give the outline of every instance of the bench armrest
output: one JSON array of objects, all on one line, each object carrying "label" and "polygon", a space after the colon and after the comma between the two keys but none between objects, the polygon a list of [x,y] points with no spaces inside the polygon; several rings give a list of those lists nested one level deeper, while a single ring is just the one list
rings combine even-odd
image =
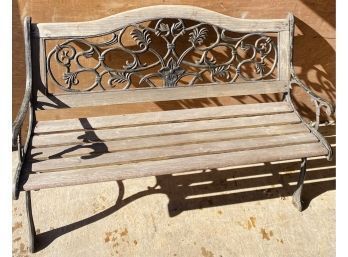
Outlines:
[{"label": "bench armrest", "polygon": [[27,112],[29,108],[30,99],[31,95],[31,85],[27,85],[29,84],[27,83],[23,100],[18,113],[12,125],[12,145],[13,147],[17,146],[18,142],[18,139],[20,135],[22,125],[25,118]]},{"label": "bench armrest", "polygon": [[290,87],[294,84],[298,85],[301,88],[309,95],[316,108],[316,118],[315,122],[312,123],[312,125],[317,131],[319,127],[320,118],[320,114],[321,108],[325,108],[326,113],[330,116],[330,115],[334,114],[335,110],[334,106],[332,104],[325,100],[320,97],[316,94],[305,84],[299,79],[295,73],[294,69],[292,67],[291,72]]},{"label": "bench armrest", "polygon": [[[27,112],[30,106],[30,102],[32,89],[32,79],[31,46],[30,37],[31,17],[24,17],[24,32],[25,54],[26,76],[26,84],[24,96],[23,100],[16,118],[12,125],[12,145],[14,148],[17,144],[19,149],[20,145],[20,136],[21,128]],[[29,128],[31,125],[29,123]]]}]

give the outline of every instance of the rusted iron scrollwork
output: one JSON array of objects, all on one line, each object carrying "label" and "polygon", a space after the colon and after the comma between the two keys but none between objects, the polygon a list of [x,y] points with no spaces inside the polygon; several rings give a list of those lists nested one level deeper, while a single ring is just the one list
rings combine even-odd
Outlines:
[{"label": "rusted iron scrollwork", "polygon": [[[236,37],[227,36],[227,31],[213,25],[202,23],[186,26],[183,19],[171,20],[159,19],[153,27],[137,24],[132,24],[111,33],[111,38],[105,42],[99,43],[94,43],[87,38],[71,38],[55,46],[47,56],[47,71],[54,83],[65,91],[90,91],[98,87],[103,90],[114,87],[128,89],[133,84],[138,83],[138,87],[175,87],[181,85],[180,80],[185,77],[189,77],[185,85],[191,86],[202,81],[202,73],[208,73],[208,83],[219,83],[222,79],[226,82],[232,83],[239,78],[246,81],[250,81],[266,79],[274,79],[274,74],[278,59],[276,44],[269,35],[256,33],[246,34]],[[108,66],[105,61],[107,54],[113,51],[121,51],[130,56],[131,60],[125,61],[121,68],[113,68]],[[79,73],[91,73],[96,78],[91,84],[81,89],[75,88],[79,83]],[[125,46],[122,40],[129,28],[132,28],[130,36],[138,45],[137,49]],[[154,37],[161,39],[166,46],[166,54],[160,53],[152,43]],[[81,57],[88,58],[97,58],[98,62],[94,67],[86,67],[79,62]],[[228,56],[222,61],[214,57],[214,50],[223,47],[228,52]],[[63,79],[58,79],[57,75],[52,72],[52,66],[57,64],[64,68]],[[142,62],[140,55],[150,53],[157,59],[154,63],[146,63]],[[189,46],[179,54],[176,47],[184,37]],[[254,68],[252,74],[245,75],[246,66]],[[84,45],[87,50],[78,50],[74,44]],[[156,84],[152,79],[159,77],[162,81],[161,85]],[[208,36],[216,38],[215,42],[206,43]],[[194,61],[188,57],[194,54],[199,57]],[[109,78],[106,84],[102,79],[107,73]],[[240,55],[239,52],[244,52],[244,56]]]}]

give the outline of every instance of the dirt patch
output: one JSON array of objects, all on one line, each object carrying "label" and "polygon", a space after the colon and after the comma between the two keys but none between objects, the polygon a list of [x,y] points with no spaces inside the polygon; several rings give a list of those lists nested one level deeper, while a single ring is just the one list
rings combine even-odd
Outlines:
[{"label": "dirt patch", "polygon": [[21,237],[17,237],[19,238],[16,238],[12,241],[15,242],[22,240],[21,239]]},{"label": "dirt patch", "polygon": [[121,229],[116,229],[112,231],[105,232],[104,241],[104,243],[110,246],[111,253],[109,254],[112,256],[125,256],[121,254],[123,253],[124,254],[125,249],[128,249],[133,246],[133,247],[137,245],[139,241],[129,238],[129,233],[127,228],[123,228]]},{"label": "dirt patch", "polygon": [[248,230],[251,230],[252,228],[256,228],[256,217],[252,217],[254,216],[250,217],[249,218],[246,222],[238,222],[238,224],[242,226],[244,228]]},{"label": "dirt patch", "polygon": [[201,247],[201,252],[203,257],[214,257],[214,256],[213,252],[212,252],[208,250],[204,247]]},{"label": "dirt patch", "polygon": [[93,213],[98,213],[106,209],[107,202],[106,204],[106,202],[107,198],[103,196],[100,196],[96,199],[98,200],[94,203],[93,204]]},{"label": "dirt patch", "polygon": [[273,235],[273,231],[271,229],[268,233],[266,230],[267,229],[261,228],[260,232],[262,235],[262,239],[266,240],[270,240]]},{"label": "dirt patch", "polygon": [[18,229],[21,228],[22,228],[23,224],[22,226],[22,222],[16,222],[12,227],[12,232],[13,232]]},{"label": "dirt patch", "polygon": [[126,227],[125,230],[120,233],[120,235],[121,237],[126,236],[128,235],[128,231]]},{"label": "dirt patch", "polygon": [[282,244],[284,244],[284,241],[281,239],[276,239],[277,241],[278,242]]},{"label": "dirt patch", "polygon": [[27,247],[24,247],[26,246],[22,243],[20,243],[19,253],[22,257],[22,255],[29,256],[27,255],[28,251]]},{"label": "dirt patch", "polygon": [[250,217],[248,221],[248,227],[249,231],[251,228],[255,228],[256,226],[256,217]]}]

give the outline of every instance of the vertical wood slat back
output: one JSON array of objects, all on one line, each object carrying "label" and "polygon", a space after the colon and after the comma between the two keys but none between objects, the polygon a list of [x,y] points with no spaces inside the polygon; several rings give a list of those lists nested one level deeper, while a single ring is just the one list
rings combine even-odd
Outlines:
[{"label": "vertical wood slat back", "polygon": [[[152,90],[152,88],[141,91],[148,95],[151,95],[150,90],[156,95],[154,101],[177,100],[182,97],[188,91],[191,95],[188,99],[229,95],[239,95],[286,92],[290,75],[290,68],[291,50],[293,18],[290,13],[286,19],[254,19],[256,20],[234,18],[218,13],[200,8],[191,6],[167,6],[156,6],[141,8],[117,14],[112,16],[97,20],[85,22],[49,23],[42,23],[32,24],[31,35],[33,45],[32,51],[34,66],[33,74],[34,78],[34,96],[38,96],[39,102],[42,101],[40,108],[45,109],[64,107],[73,107],[88,106],[88,101],[81,101],[75,104],[74,101],[66,100],[72,98],[78,94],[84,94],[89,96],[89,98],[100,97],[104,98],[103,94],[91,92],[66,92],[58,94],[47,94],[47,82],[48,78],[46,62],[47,58],[46,45],[46,41],[58,39],[87,38],[101,35],[105,35],[119,28],[149,20],[158,20],[163,18],[170,19],[185,19],[212,25],[224,30],[241,33],[276,33],[277,37],[277,55],[278,59],[276,72],[277,77],[273,80],[264,80],[239,83],[235,82],[226,92],[222,93],[223,89],[214,85],[217,89],[215,95],[213,90],[203,89],[211,93],[198,93],[196,98],[195,92],[199,92],[200,88],[194,89],[189,89],[182,87],[177,87],[171,88],[171,95],[168,99],[168,93],[161,89]],[[130,102],[141,102],[141,96],[134,99],[133,95],[139,95],[139,91],[130,89],[125,91],[117,90],[110,90],[104,93],[112,93],[115,101],[106,101],[106,104],[126,103],[127,95],[129,92]],[[118,93],[124,99],[120,101],[116,100]],[[151,97],[147,96],[146,101],[151,101]],[[243,85],[246,90],[240,90]],[[167,67],[171,65],[167,61]],[[64,101],[68,103],[61,105]],[[175,99],[175,94],[179,96]],[[98,105],[101,101],[99,98]]]}]

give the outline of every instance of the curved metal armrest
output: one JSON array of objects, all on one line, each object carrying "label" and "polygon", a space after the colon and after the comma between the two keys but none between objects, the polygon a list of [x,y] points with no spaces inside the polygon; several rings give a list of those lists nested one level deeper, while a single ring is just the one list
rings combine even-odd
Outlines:
[{"label": "curved metal armrest", "polygon": [[12,146],[14,147],[16,146],[18,142],[18,138],[20,135],[21,128],[27,112],[29,108],[30,99],[31,93],[31,87],[27,85],[24,96],[23,100],[16,118],[12,125]]},{"label": "curved metal armrest", "polygon": [[296,84],[299,86],[310,96],[312,101],[314,102],[316,109],[316,120],[314,123],[314,127],[317,131],[319,127],[320,117],[320,112],[321,108],[325,108],[326,113],[330,116],[330,115],[334,114],[335,110],[334,106],[330,103],[317,95],[304,84],[296,75],[293,69],[292,68],[291,74],[290,87],[292,84]]},{"label": "curved metal armrest", "polygon": [[30,33],[31,23],[31,17],[24,17],[24,33],[25,53],[26,75],[26,84],[24,96],[22,103],[20,107],[19,112],[15,120],[12,125],[12,146],[16,146],[20,135],[21,128],[27,112],[29,108],[30,101],[32,88],[32,74],[31,51]]}]

